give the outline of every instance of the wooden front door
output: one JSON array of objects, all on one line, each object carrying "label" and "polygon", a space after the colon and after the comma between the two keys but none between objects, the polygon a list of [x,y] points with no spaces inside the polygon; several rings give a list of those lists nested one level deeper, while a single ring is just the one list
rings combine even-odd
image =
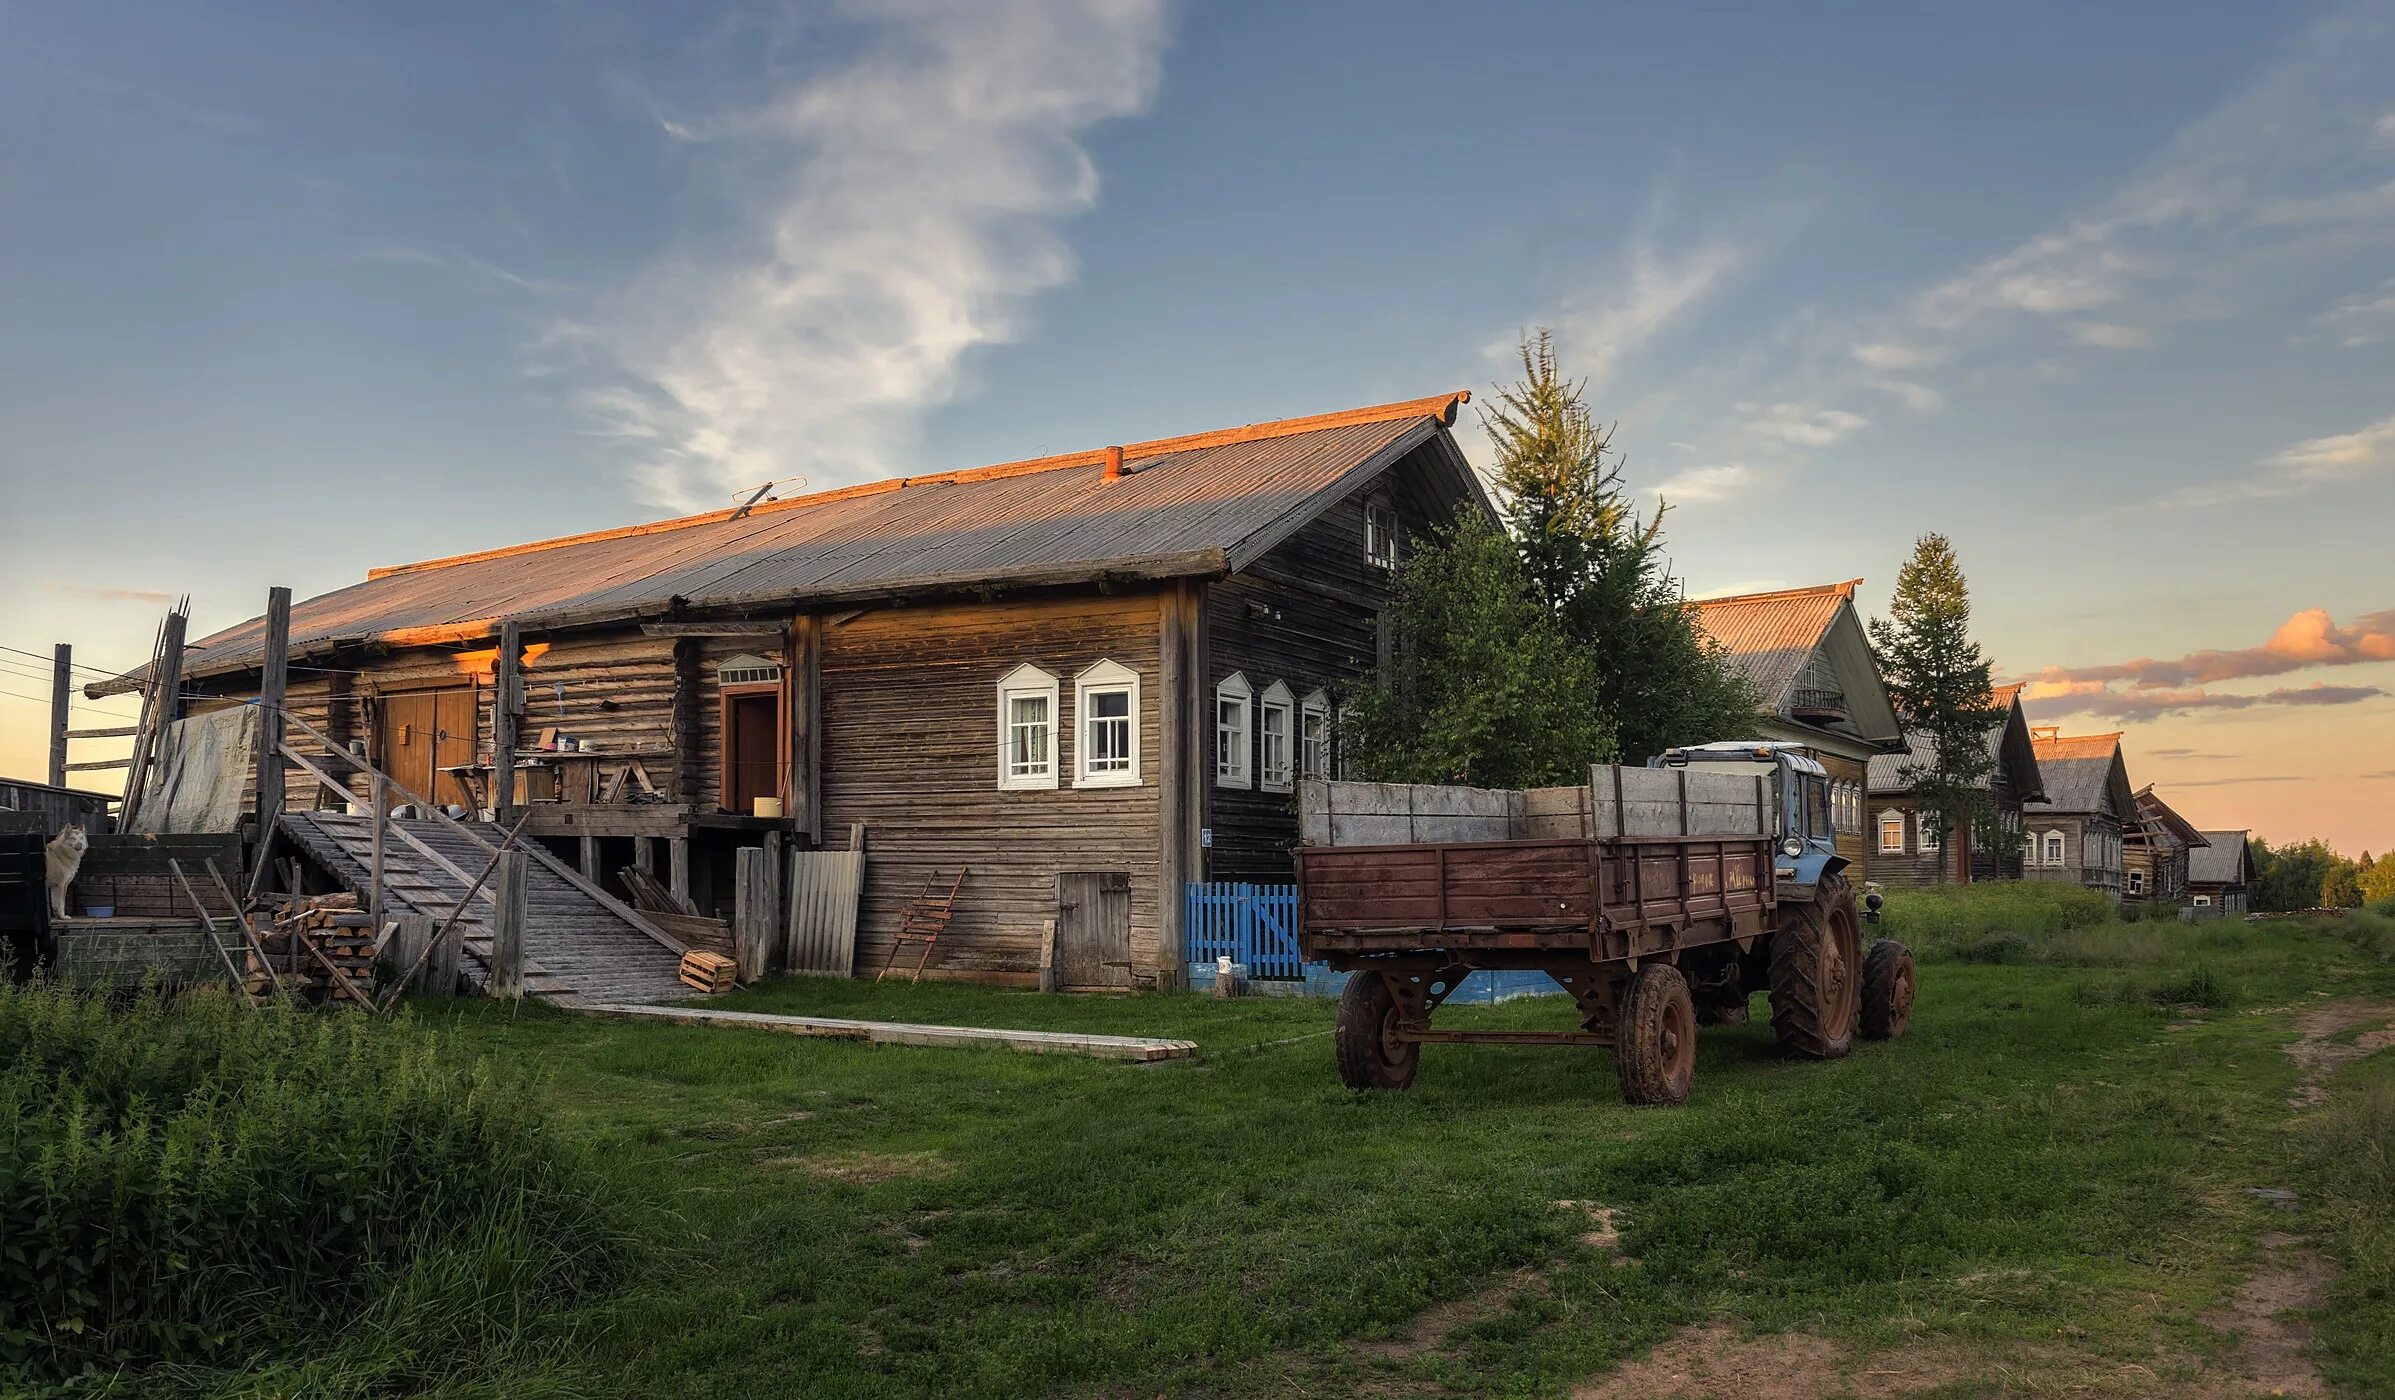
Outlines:
[{"label": "wooden front door", "polygon": [[441,773],[441,768],[469,764],[476,760],[477,692],[471,687],[392,694],[381,699],[377,729],[376,763],[400,785],[431,803],[468,805],[468,794],[453,778]]},{"label": "wooden front door", "polygon": [[1057,928],[1055,950],[1058,985],[1070,987],[1128,987],[1132,986],[1130,881],[1127,872],[1065,872],[1058,875]]},{"label": "wooden front door", "polygon": [[723,740],[722,807],[738,815],[754,815],[756,799],[783,796],[783,727],[779,692],[777,687],[743,691],[727,691],[723,696]]}]

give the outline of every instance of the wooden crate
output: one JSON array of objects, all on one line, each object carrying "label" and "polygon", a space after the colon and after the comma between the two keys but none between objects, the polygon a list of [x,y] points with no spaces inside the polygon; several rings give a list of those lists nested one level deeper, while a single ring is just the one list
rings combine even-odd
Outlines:
[{"label": "wooden crate", "polygon": [[732,958],[703,950],[692,950],[685,955],[679,967],[680,982],[704,993],[713,994],[731,991],[736,984],[737,963]]}]

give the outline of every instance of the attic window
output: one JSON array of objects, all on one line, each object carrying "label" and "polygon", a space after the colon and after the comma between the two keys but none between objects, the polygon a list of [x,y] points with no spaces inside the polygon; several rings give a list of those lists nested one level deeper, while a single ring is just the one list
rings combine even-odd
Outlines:
[{"label": "attic window", "polygon": [[1367,502],[1365,508],[1365,553],[1368,564],[1385,569],[1394,569],[1397,562],[1397,546],[1398,522],[1395,510],[1385,499],[1376,498]]},{"label": "attic window", "polygon": [[717,664],[718,684],[724,685],[780,683],[783,671],[778,663],[767,658],[753,654],[740,654],[723,660]]}]

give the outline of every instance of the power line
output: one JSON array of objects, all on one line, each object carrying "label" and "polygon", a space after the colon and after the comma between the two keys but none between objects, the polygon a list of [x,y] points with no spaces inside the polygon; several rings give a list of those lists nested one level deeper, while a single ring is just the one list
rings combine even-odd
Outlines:
[{"label": "power line", "polygon": [[[71,669],[83,671],[104,678],[113,678],[133,668],[122,670],[112,670],[102,667],[85,665],[79,662],[70,662]],[[55,656],[0,644],[0,650],[31,658],[36,661],[55,665]]]},{"label": "power line", "polygon": [[[95,709],[79,704],[70,703],[69,708],[71,712],[83,713],[111,719],[132,719],[136,716],[115,714]],[[49,698],[26,695],[15,691],[0,690],[0,696],[18,699],[41,705],[47,708],[51,703]]]}]

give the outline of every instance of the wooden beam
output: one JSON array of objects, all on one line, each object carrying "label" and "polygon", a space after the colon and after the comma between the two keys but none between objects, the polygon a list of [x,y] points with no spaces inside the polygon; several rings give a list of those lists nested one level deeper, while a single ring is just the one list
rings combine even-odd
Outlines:
[{"label": "wooden beam", "polygon": [[520,1000],[524,992],[525,934],[528,915],[529,861],[523,850],[502,851],[496,863],[495,911],[490,949],[488,988],[492,998]]},{"label": "wooden beam", "polygon": [[668,889],[688,909],[696,910],[691,895],[689,851],[689,839],[683,836],[668,837],[669,867]]},{"label": "wooden beam", "polygon": [[71,644],[59,643],[54,646],[48,769],[48,784],[54,787],[64,786],[67,771],[67,742],[70,736],[69,723],[72,680]]},{"label": "wooden beam", "polygon": [[870,1043],[929,1047],[1000,1048],[1027,1053],[1071,1054],[1106,1060],[1138,1063],[1195,1058],[1200,1048],[1194,1041],[1098,1034],[884,1022],[706,1009],[598,1003],[569,1008],[582,1013],[608,1019],[657,1021],[671,1024],[752,1028],[795,1035],[858,1040]]},{"label": "wooden beam", "polygon": [[789,769],[786,787],[787,815],[810,849],[820,849],[823,828],[821,782],[822,745],[821,662],[823,623],[820,614],[806,613],[795,618],[785,649],[785,687],[789,724]]},{"label": "wooden beam", "polygon": [[[131,737],[139,732],[138,726],[119,727],[85,730],[68,730],[63,737],[67,739],[95,739]],[[60,785],[53,781],[52,786]],[[63,750],[59,756],[63,758]]]},{"label": "wooden beam", "polygon": [[274,829],[284,804],[286,769],[280,753],[287,730],[284,717],[289,667],[289,640],[292,591],[286,586],[271,587],[266,617],[265,648],[259,703],[262,711],[256,774],[256,807],[259,821],[260,863],[268,836]]},{"label": "wooden beam", "polygon": [[656,637],[725,637],[748,636],[778,637],[786,634],[788,627],[785,622],[769,620],[732,620],[716,622],[644,623],[641,630],[646,635]]},{"label": "wooden beam", "polygon": [[519,624],[512,620],[502,623],[494,669],[492,712],[493,746],[491,803],[496,824],[505,827],[513,826],[516,781],[515,758],[524,701],[521,668],[521,636]]},{"label": "wooden beam", "polygon": [[598,855],[598,843],[596,837],[586,835],[579,838],[579,867],[584,879],[596,885],[600,878]]},{"label": "wooden beam", "polygon": [[76,772],[129,769],[132,763],[130,758],[102,761],[86,761],[59,765],[58,773],[51,786],[64,786],[64,774]]},{"label": "wooden beam", "polygon": [[[1159,681],[1157,702],[1160,734],[1158,825],[1159,829],[1158,910],[1159,986],[1176,988],[1186,976],[1185,887],[1195,877],[1195,833],[1189,821],[1191,788],[1199,779],[1194,756],[1204,751],[1191,721],[1191,699],[1197,688],[1195,588],[1178,582],[1159,593]],[[1043,979],[1053,975],[1043,966]]]},{"label": "wooden beam", "polygon": [[766,853],[758,847],[743,847],[735,852],[735,893],[733,931],[737,976],[744,983],[756,982],[766,974],[774,930],[771,896],[766,873]]}]

